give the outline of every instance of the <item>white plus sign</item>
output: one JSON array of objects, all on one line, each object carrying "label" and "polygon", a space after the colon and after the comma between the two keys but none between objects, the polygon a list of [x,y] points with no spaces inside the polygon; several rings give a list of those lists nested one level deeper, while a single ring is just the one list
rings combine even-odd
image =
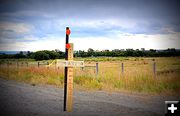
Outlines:
[{"label": "white plus sign", "polygon": [[174,107],[174,104],[171,104],[171,107],[168,107],[168,110],[171,110],[171,113],[174,113],[174,110],[177,110],[177,107]]}]

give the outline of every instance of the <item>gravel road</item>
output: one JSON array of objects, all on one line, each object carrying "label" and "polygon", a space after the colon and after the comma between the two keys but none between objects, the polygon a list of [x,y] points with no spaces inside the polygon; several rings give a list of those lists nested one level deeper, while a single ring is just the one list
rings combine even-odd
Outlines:
[{"label": "gravel road", "polygon": [[113,93],[102,91],[90,91],[92,92],[74,90],[74,99],[73,112],[63,112],[63,89],[52,86],[45,85],[41,85],[31,86],[33,85],[8,80],[0,79],[0,108],[1,116],[5,116],[9,115],[16,116],[32,116],[36,115],[49,116],[47,115],[54,116],[88,116],[128,116],[155,116],[164,115],[164,100],[178,100],[179,96],[164,96],[162,95],[150,96],[142,94],[118,93],[112,92]]}]

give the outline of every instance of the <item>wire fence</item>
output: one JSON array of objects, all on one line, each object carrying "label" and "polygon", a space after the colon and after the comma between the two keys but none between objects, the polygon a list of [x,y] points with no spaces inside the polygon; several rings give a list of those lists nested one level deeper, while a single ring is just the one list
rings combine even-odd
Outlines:
[{"label": "wire fence", "polygon": [[[78,71],[84,72],[85,75],[87,71],[88,73],[88,70],[92,70],[90,74],[94,73],[94,76],[98,78],[101,74],[109,72],[115,73],[119,77],[125,77],[129,74],[133,75],[132,74],[134,73],[135,74],[145,73],[143,74],[150,73],[154,78],[158,77],[156,76],[163,73],[170,73],[175,71],[175,69],[162,70],[157,71],[157,65],[158,63],[154,61],[150,62],[115,62],[109,63],[105,62],[97,62],[87,63],[85,61],[85,65],[84,67],[74,68]],[[28,67],[45,68],[50,69],[48,68],[54,69],[56,69],[65,68],[63,67],[56,66],[57,62],[53,61],[49,62],[50,61],[42,61],[34,62],[36,61],[31,62],[23,61],[10,61],[8,60],[0,63],[0,67],[12,67],[17,68]]]}]

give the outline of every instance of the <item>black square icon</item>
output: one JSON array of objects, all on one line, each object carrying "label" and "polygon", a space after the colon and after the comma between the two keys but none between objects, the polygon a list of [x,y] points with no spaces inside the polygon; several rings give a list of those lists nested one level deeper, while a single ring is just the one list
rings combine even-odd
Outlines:
[{"label": "black square icon", "polygon": [[165,101],[165,116],[180,116],[180,108],[179,110],[180,106],[180,102],[178,101]]}]

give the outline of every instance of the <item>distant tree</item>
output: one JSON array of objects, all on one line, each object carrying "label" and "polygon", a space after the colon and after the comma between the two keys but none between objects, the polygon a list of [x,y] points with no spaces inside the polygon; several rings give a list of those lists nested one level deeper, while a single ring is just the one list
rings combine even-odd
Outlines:
[{"label": "distant tree", "polygon": [[87,54],[89,56],[94,56],[94,50],[91,48],[89,48]]},{"label": "distant tree", "polygon": [[59,57],[60,58],[65,58],[65,53],[61,51],[58,51]]},{"label": "distant tree", "polygon": [[156,52],[156,50],[155,49],[151,49],[148,51],[152,52]]},{"label": "distant tree", "polygon": [[0,54],[0,59],[10,59],[15,58],[15,55],[13,54],[6,54],[2,53],[4,54]]},{"label": "distant tree", "polygon": [[169,48],[165,51],[172,52],[176,52],[176,49],[174,48]]},{"label": "distant tree", "polygon": [[125,55],[128,56],[133,56],[133,54],[134,50],[132,49],[126,49]]},{"label": "distant tree", "polygon": [[34,52],[27,51],[27,55],[26,53],[27,58],[31,58],[31,57],[33,53]]},{"label": "distant tree", "polygon": [[34,58],[36,60],[46,60],[50,59],[49,56],[50,55],[43,51],[37,51],[36,53],[35,51]]},{"label": "distant tree", "polygon": [[78,53],[77,53],[79,57],[87,57],[88,56],[87,53],[88,52],[86,52],[83,50],[84,51],[80,50],[79,49]]},{"label": "distant tree", "polygon": [[59,52],[60,50],[59,49],[55,49],[55,52]]},{"label": "distant tree", "polygon": [[52,51],[44,50],[45,53],[48,54],[50,59],[55,59],[59,58],[60,55],[58,55],[60,54],[54,51]]},{"label": "distant tree", "polygon": [[[163,57],[176,56],[180,56],[180,50],[178,49],[173,48],[169,48],[165,50],[156,50],[154,49],[146,50],[143,48],[139,50],[140,49],[132,50],[134,49],[129,49],[123,50],[125,49],[118,50],[120,49],[108,50],[108,49],[100,51],[101,50],[94,50],[91,48],[90,47],[87,51],[87,52],[83,50],[75,51],[74,54],[75,57],[88,57],[92,56],[96,57],[101,56],[116,57],[120,57],[120,56],[124,57],[128,56],[141,57]],[[65,52],[60,51],[60,50],[57,49],[53,51],[46,50],[34,52],[27,51],[27,53],[26,54],[22,52],[22,51],[16,54],[0,54],[0,59],[24,58],[29,58],[37,60],[44,60],[60,58],[65,58]]]},{"label": "distant tree", "polygon": [[19,59],[20,58],[26,58],[26,54],[25,56],[21,50],[20,52],[15,55],[15,58]]}]

